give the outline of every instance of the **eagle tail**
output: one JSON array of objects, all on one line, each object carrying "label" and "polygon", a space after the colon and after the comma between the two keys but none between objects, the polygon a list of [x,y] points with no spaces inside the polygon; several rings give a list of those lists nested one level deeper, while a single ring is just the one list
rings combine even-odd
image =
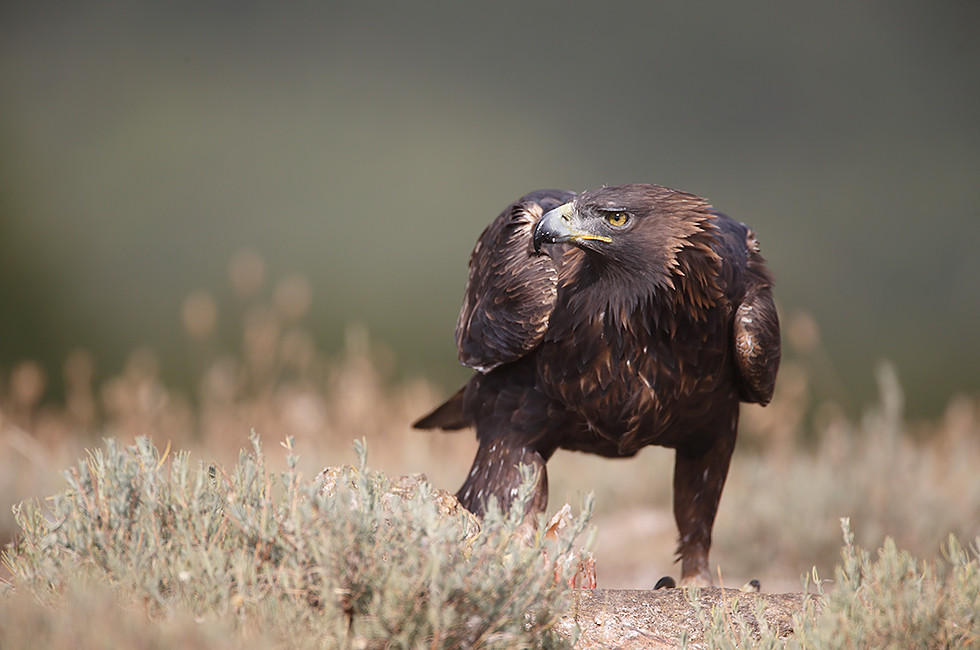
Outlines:
[{"label": "eagle tail", "polygon": [[463,406],[465,385],[445,402],[426,415],[421,418],[412,425],[415,429],[442,429],[448,431],[460,430],[471,426],[472,422],[464,416]]}]

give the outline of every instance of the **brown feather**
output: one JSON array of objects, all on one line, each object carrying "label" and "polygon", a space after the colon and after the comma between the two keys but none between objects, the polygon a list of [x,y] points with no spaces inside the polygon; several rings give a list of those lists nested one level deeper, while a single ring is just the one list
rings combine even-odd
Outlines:
[{"label": "brown feather", "polygon": [[469,277],[456,329],[456,340],[461,364],[483,372],[519,358],[537,346],[546,331],[556,295],[558,275],[557,265],[550,257],[535,255],[531,243],[531,232],[543,213],[572,199],[573,193],[554,190],[543,190],[526,196],[506,209],[481,235],[471,256]]}]

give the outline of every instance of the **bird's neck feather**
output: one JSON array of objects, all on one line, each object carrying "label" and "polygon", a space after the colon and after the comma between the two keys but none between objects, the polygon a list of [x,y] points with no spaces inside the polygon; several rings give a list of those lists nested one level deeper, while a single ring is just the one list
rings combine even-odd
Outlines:
[{"label": "bird's neck feather", "polygon": [[672,242],[660,259],[628,260],[629,264],[613,261],[596,254],[584,254],[568,267],[561,282],[566,290],[559,290],[559,301],[564,297],[567,302],[566,308],[580,317],[611,319],[614,325],[623,325],[645,319],[648,323],[659,320],[664,309],[675,313],[686,312],[697,321],[703,318],[705,313],[723,300],[723,291],[718,285],[720,259],[711,246],[711,231],[700,230],[682,241]]}]

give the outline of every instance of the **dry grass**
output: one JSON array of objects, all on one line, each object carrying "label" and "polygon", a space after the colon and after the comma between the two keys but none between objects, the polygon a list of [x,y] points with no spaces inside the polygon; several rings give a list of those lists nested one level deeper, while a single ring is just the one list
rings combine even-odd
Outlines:
[{"label": "dry grass", "polygon": [[[373,467],[391,475],[424,472],[433,484],[454,490],[464,478],[476,444],[471,433],[437,434],[410,430],[409,423],[450,392],[421,381],[394,382],[390,378],[391,356],[372,344],[363,328],[349,327],[344,353],[334,360],[324,357],[301,322],[309,306],[309,292],[301,278],[286,278],[267,300],[257,296],[256,261],[243,258],[233,267],[233,285],[240,296],[252,296],[242,327],[242,346],[238,354],[218,354],[215,341],[216,301],[205,292],[195,292],[185,303],[183,317],[192,351],[202,369],[199,390],[192,398],[163,384],[153,352],[137,349],[119,374],[98,386],[93,384],[92,360],[81,350],[65,362],[66,399],[61,405],[45,400],[44,372],[30,361],[0,372],[0,501],[0,532],[5,539],[14,532],[9,504],[55,492],[65,484],[58,473],[107,435],[129,445],[138,435],[227,465],[234,462],[253,428],[269,441],[293,437],[302,454],[298,467],[310,478],[322,467],[347,462],[351,439],[367,438]],[[787,318],[787,353],[774,401],[768,408],[745,408],[741,437],[716,524],[713,556],[726,586],[761,577],[766,590],[794,589],[814,565],[825,576],[839,560],[838,518],[850,517],[859,545],[877,548],[888,534],[902,547],[919,556],[933,556],[950,533],[972,540],[980,531],[980,410],[976,396],[955,396],[940,422],[911,424],[903,417],[901,388],[887,364],[878,371],[882,397],[854,422],[831,400],[815,404],[810,381],[831,376],[821,350],[817,326],[804,314]],[[672,564],[675,532],[670,514],[671,452],[652,447],[633,460],[613,461],[560,452],[549,466],[553,508],[567,500],[575,505],[583,492],[595,491],[599,540],[596,555],[600,586],[643,588],[677,568]]]}]

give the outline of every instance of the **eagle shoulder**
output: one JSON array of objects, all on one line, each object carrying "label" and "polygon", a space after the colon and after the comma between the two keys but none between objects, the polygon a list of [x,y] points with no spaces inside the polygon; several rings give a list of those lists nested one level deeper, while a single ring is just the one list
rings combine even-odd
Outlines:
[{"label": "eagle shoulder", "polygon": [[506,208],[482,233],[472,253],[469,264],[469,274],[455,334],[460,363],[482,372],[488,372],[498,366],[518,359],[538,346],[545,335],[556,300],[560,251],[555,251],[555,255],[535,255],[532,243],[533,228],[544,213],[571,200],[575,194],[559,190],[541,190],[527,195]]}]

